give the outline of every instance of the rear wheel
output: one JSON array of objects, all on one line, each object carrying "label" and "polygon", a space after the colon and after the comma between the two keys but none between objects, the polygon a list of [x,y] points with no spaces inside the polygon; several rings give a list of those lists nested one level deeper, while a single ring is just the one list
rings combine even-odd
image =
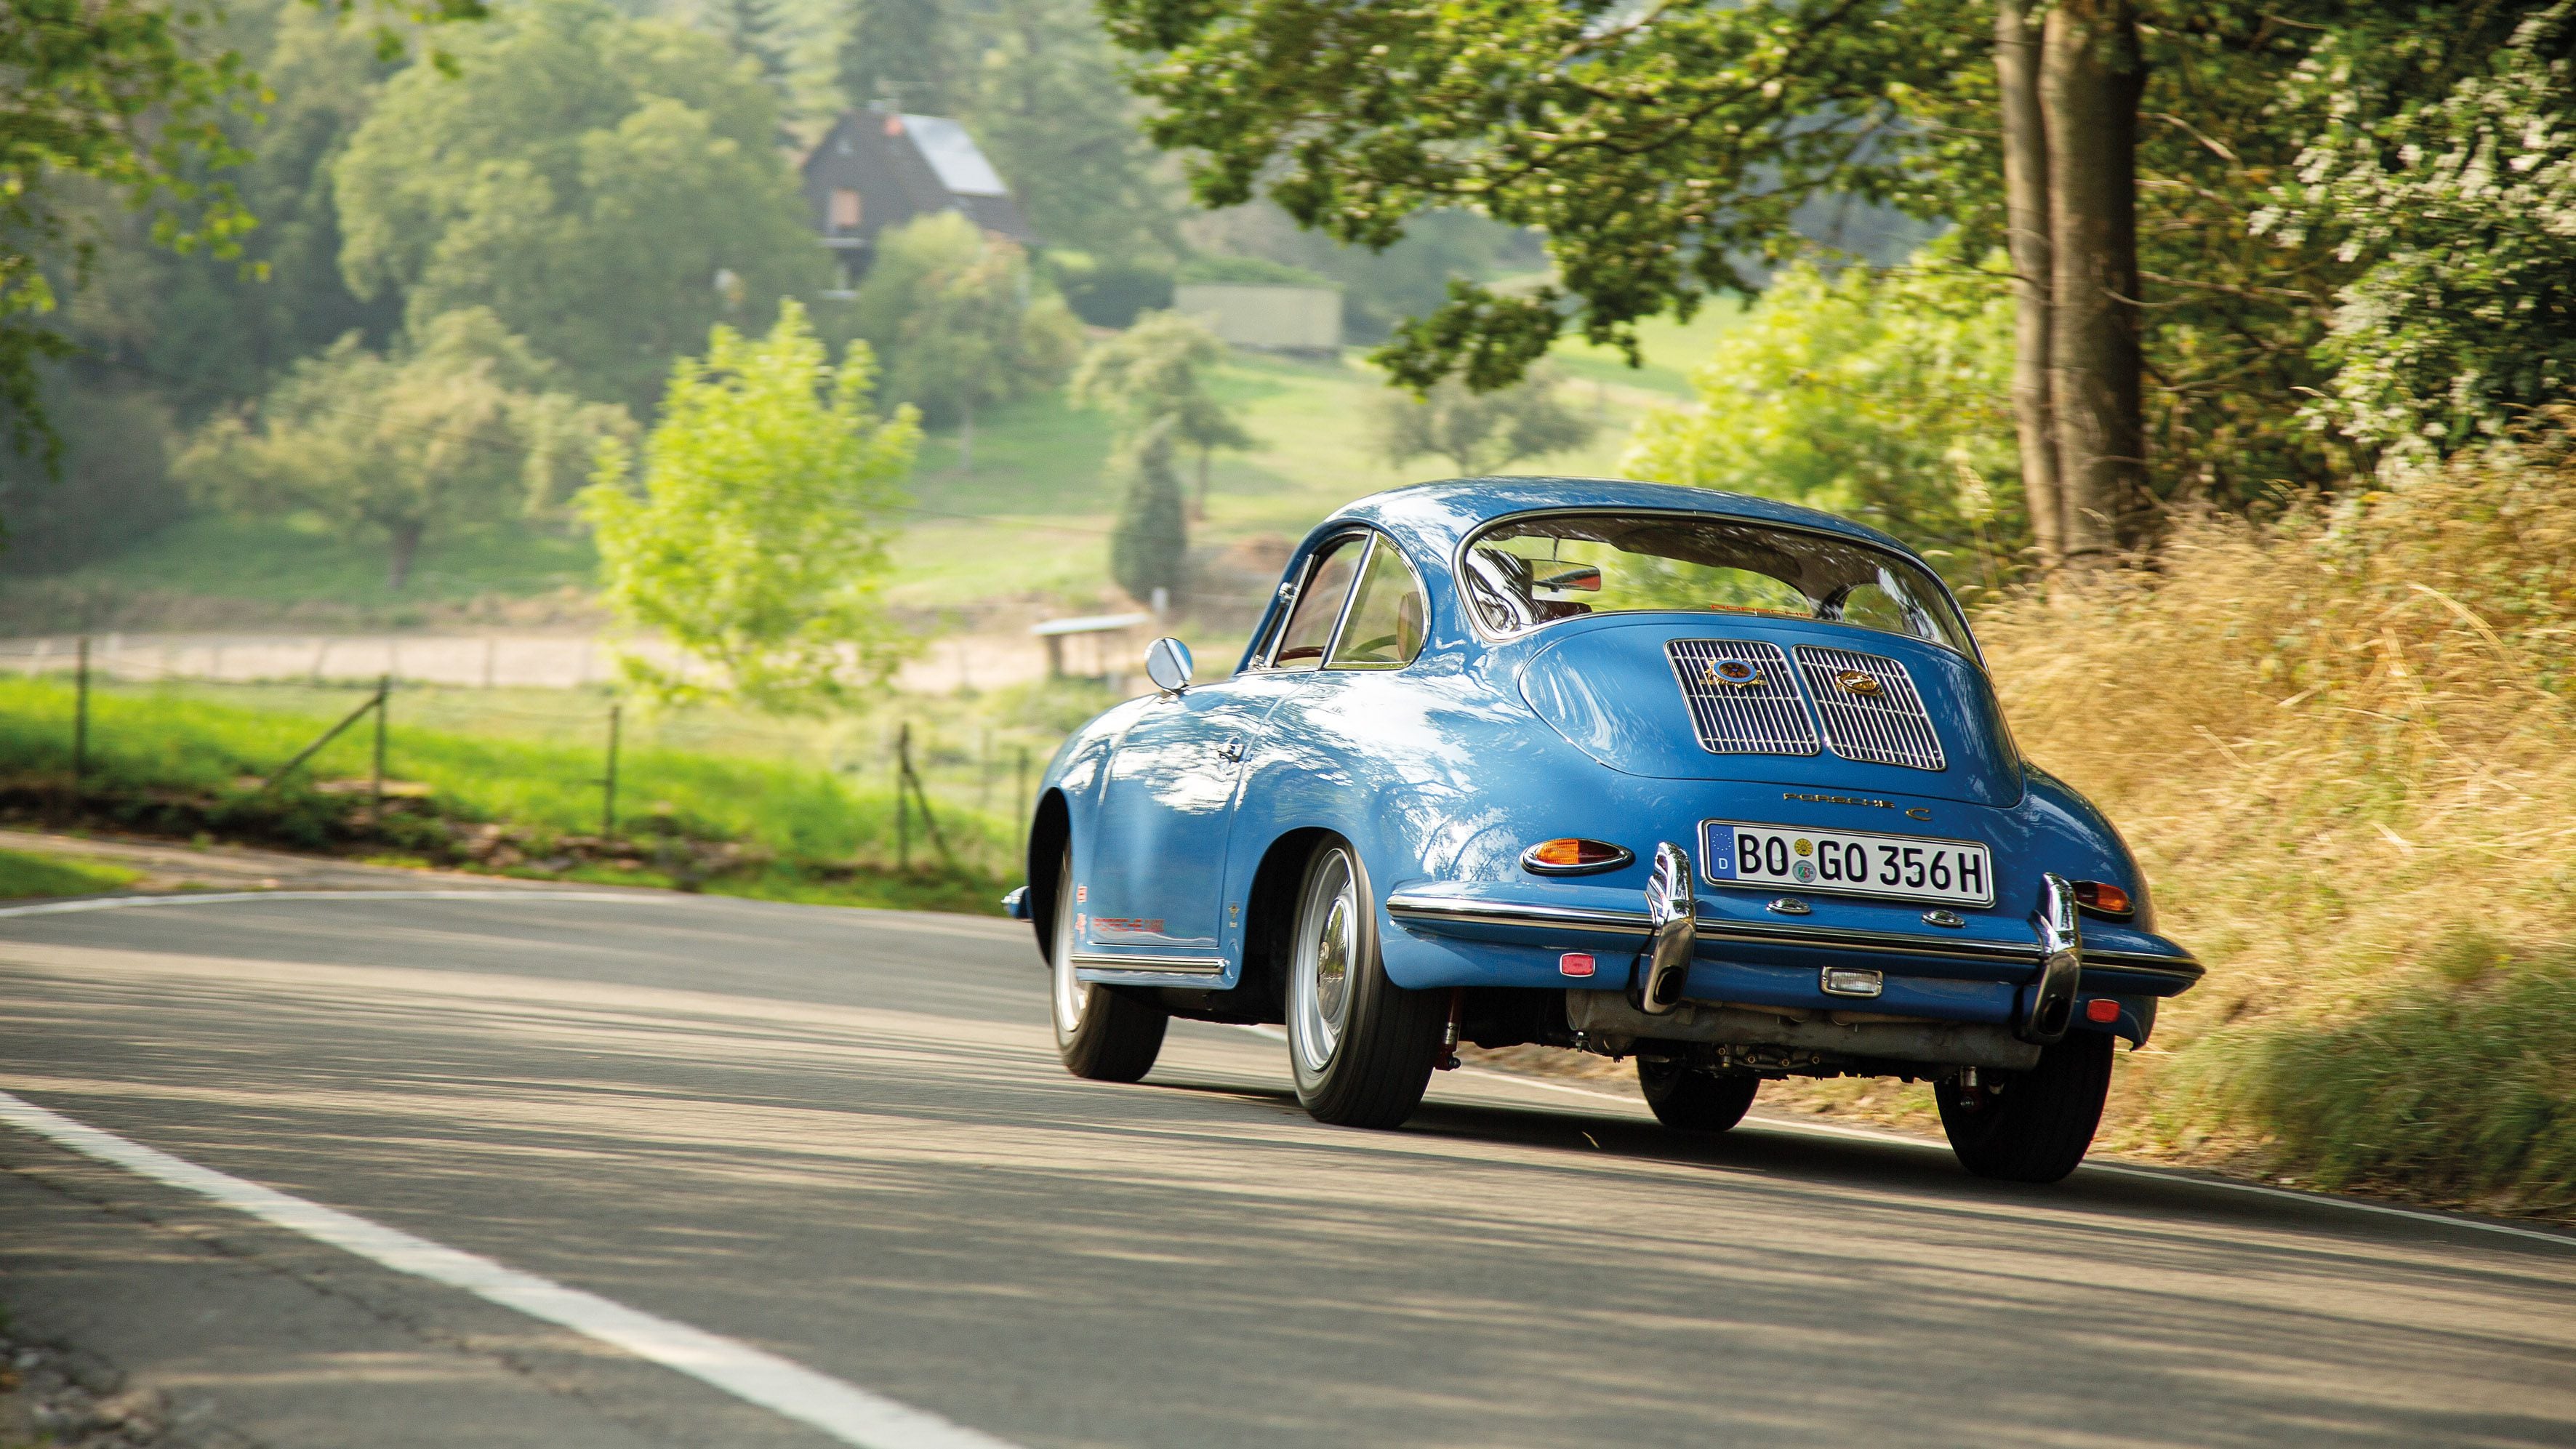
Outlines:
[{"label": "rear wheel", "polygon": [[1074,1076],[1093,1080],[1135,1082],[1151,1071],[1168,1027],[1168,1015],[1108,988],[1078,981],[1073,957],[1080,937],[1076,928],[1075,887],[1068,850],[1058,871],[1051,936],[1052,1012],[1060,1058]]},{"label": "rear wheel", "polygon": [[1328,838],[1310,859],[1298,900],[1286,1012],[1292,1070],[1300,1103],[1318,1120],[1341,1125],[1391,1129],[1406,1120],[1424,1095],[1447,1022],[1446,993],[1405,991],[1386,977],[1379,955],[1373,897],[1355,851],[1345,842]]},{"label": "rear wheel", "polygon": [[1664,1125],[1677,1130],[1710,1133],[1726,1131],[1741,1122],[1759,1090],[1760,1078],[1749,1075],[1717,1076],[1694,1070],[1681,1062],[1655,1061],[1640,1056],[1636,1063],[1641,1090],[1650,1108]]},{"label": "rear wheel", "polygon": [[1946,1134],[1960,1162],[1973,1174],[2005,1181],[2048,1183],[2064,1179],[2082,1162],[2098,1126],[2111,1076],[2114,1039],[2109,1033],[2078,1031],[2043,1049],[2037,1065],[2027,1072],[1979,1072],[1977,1086],[1964,1086],[1958,1077],[1935,1085],[1935,1097]]}]

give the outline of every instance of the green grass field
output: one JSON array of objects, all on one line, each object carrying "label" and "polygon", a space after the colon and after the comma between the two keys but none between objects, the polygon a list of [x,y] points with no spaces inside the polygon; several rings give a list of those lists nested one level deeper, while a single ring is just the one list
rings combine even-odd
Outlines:
[{"label": "green grass field", "polygon": [[58,853],[0,850],[0,899],[82,896],[113,891],[142,877],[140,872],[105,861]]},{"label": "green grass field", "polygon": [[[606,756],[606,699],[581,691],[404,690],[396,695],[387,733],[387,779],[423,792],[391,831],[352,826],[372,770],[372,721],[363,722],[323,749],[279,791],[263,796],[256,787],[364,696],[326,688],[200,685],[94,689],[89,737],[91,814],[165,834],[211,821],[217,832],[431,864],[470,864],[457,845],[485,823],[509,826],[516,846],[500,867],[577,878],[663,884],[693,873],[706,889],[785,898],[988,910],[1012,866],[1021,781],[1042,768],[1066,718],[1097,706],[1074,687],[925,703],[909,717],[790,725],[716,711],[633,718],[620,740],[618,836],[647,844],[644,869],[603,864],[555,842],[601,832]],[[69,782],[71,693],[59,680],[0,679],[0,786],[17,804],[60,801]],[[888,737],[900,722],[913,725],[914,754],[952,870],[911,810],[907,870],[902,870]],[[704,869],[709,847],[741,846],[740,868]],[[685,842],[686,868],[650,863]]]},{"label": "green grass field", "polygon": [[[989,411],[977,424],[972,472],[960,471],[958,435],[951,429],[927,437],[911,482],[910,525],[897,547],[892,598],[914,608],[955,608],[1002,596],[1079,606],[1107,589],[1106,546],[1117,500],[1107,469],[1113,442],[1110,420],[1051,393]],[[408,587],[390,591],[382,545],[339,538],[313,516],[235,518],[209,515],[183,521],[122,555],[46,582],[53,589],[237,600],[281,609],[321,600],[374,624],[400,627],[417,611],[489,597],[524,598],[593,585],[597,560],[586,538],[554,528],[515,524],[435,534],[425,543]],[[1363,427],[1366,401],[1382,384],[1356,351],[1334,362],[1237,352],[1217,380],[1258,444],[1213,459],[1210,508],[1196,541],[1218,545],[1269,535],[1294,538],[1339,504],[1372,491],[1444,475],[1450,465],[1426,456],[1397,468],[1369,453]],[[1613,350],[1569,339],[1557,351],[1575,401],[1591,406],[1603,425],[1592,444],[1564,455],[1516,462],[1514,470],[1614,474],[1630,428],[1644,407],[1688,396],[1687,373],[1738,311],[1719,303],[1685,326],[1653,321],[1642,328],[1646,366],[1630,370]]]}]

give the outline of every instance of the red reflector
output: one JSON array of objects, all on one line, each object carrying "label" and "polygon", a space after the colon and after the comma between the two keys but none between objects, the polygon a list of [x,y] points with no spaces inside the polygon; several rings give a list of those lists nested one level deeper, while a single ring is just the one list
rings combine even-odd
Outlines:
[{"label": "red reflector", "polygon": [[2131,899],[2123,889],[2107,883],[2092,881],[2079,881],[2074,883],[2073,889],[2079,904],[2087,908],[2111,915],[2129,915],[2133,909]]},{"label": "red reflector", "polygon": [[1569,977],[1591,977],[1596,971],[1596,960],[1590,953],[1565,953],[1560,956],[1559,968],[1561,975]]},{"label": "red reflector", "polygon": [[2113,1024],[2119,1019],[2120,1005],[2116,1000],[2105,998],[2096,998],[2086,1001],[2084,1009],[2085,1018],[2090,1022],[2098,1024]]}]

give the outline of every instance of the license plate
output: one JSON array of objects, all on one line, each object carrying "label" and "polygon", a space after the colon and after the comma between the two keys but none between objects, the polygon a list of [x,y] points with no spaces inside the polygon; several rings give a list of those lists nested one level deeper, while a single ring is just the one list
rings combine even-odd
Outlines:
[{"label": "license plate", "polygon": [[1823,830],[1709,820],[1702,825],[1702,870],[1709,883],[1788,888],[1813,892],[1980,906],[1992,904],[1994,883],[1989,850],[1971,842],[1837,830]]}]

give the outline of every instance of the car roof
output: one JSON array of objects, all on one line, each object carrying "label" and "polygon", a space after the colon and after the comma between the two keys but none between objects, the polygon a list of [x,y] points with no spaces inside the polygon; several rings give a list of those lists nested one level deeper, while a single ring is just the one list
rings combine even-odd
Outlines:
[{"label": "car roof", "polygon": [[1711,489],[1600,478],[1553,476],[1484,476],[1428,482],[1380,492],[1349,503],[1326,520],[1325,527],[1355,521],[1382,527],[1432,556],[1445,560],[1468,535],[1495,519],[1534,511],[1563,509],[1688,512],[1790,526],[1834,534],[1869,543],[1921,562],[1915,550],[1888,534],[1831,513],[1756,496]]}]

